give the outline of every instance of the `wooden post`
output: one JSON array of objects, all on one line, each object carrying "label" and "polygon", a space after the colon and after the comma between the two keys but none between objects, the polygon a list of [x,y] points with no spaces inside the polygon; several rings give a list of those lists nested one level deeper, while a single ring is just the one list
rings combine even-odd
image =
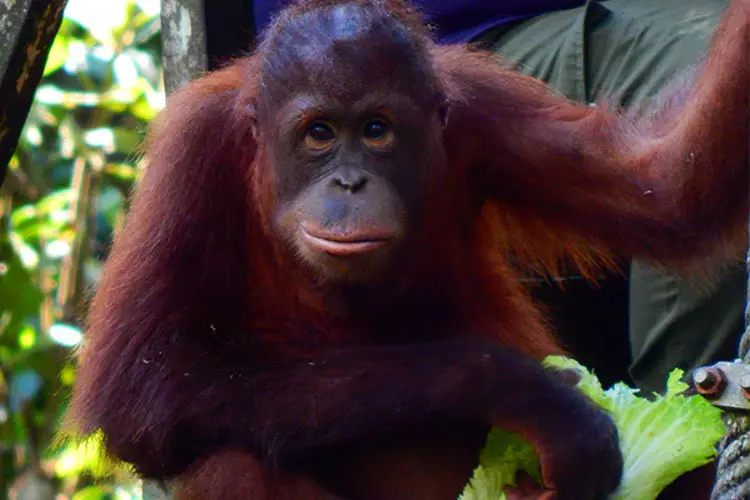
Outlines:
[{"label": "wooden post", "polygon": [[168,94],[203,74],[207,68],[207,59],[203,5],[203,0],[161,0],[161,11],[163,63],[166,92]]},{"label": "wooden post", "polygon": [[[204,0],[161,0],[161,24],[162,58],[165,86],[167,95],[205,73],[208,68],[205,29]],[[166,500],[171,498],[171,484],[155,482],[145,481],[143,487],[143,500]]]},{"label": "wooden post", "polygon": [[36,89],[42,77],[49,51],[62,21],[63,13],[67,0],[0,0],[0,186],[4,179],[9,161],[16,146],[30,109]]}]

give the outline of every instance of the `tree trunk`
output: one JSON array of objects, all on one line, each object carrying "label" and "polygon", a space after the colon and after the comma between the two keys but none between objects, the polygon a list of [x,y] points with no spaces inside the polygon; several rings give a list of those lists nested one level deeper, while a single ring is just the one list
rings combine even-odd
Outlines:
[{"label": "tree trunk", "polygon": [[163,63],[167,95],[204,73],[207,68],[207,62],[203,0],[162,0],[161,8]]},{"label": "tree trunk", "polygon": [[6,173],[8,163],[16,146],[30,109],[36,89],[42,77],[49,50],[62,22],[63,10],[68,0],[0,0],[0,104],[0,184],[1,185]]},{"label": "tree trunk", "polygon": [[[207,59],[204,8],[204,0],[161,0],[161,17],[162,57],[165,85],[167,95],[198,77],[207,71]],[[143,486],[143,494],[144,500],[166,500],[172,497],[170,485],[146,481]]]}]

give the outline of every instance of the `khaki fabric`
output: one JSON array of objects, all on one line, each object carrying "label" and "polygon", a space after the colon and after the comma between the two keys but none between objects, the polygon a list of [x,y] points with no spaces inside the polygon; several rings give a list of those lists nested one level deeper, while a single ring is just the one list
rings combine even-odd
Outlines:
[{"label": "khaki fabric", "polygon": [[[603,0],[589,2],[582,7],[551,13],[485,33],[475,41],[500,55],[520,71],[546,81],[569,98],[589,103],[605,101],[626,107],[642,106],[672,79],[700,64],[728,0]],[[630,374],[637,386],[650,391],[661,391],[668,372],[677,365],[688,372],[700,365],[734,358],[743,326],[746,274],[741,267],[730,273],[713,290],[702,290],[672,275],[656,270],[636,260],[630,268],[630,344],[632,355]]]}]

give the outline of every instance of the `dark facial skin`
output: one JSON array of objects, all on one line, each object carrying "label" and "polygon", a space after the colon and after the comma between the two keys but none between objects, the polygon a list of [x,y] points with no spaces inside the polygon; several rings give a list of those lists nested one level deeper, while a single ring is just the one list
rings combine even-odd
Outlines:
[{"label": "dark facial skin", "polygon": [[[442,155],[441,135],[444,114],[436,85],[423,84],[433,76],[422,72],[427,66],[417,46],[404,51],[411,41],[402,37],[394,38],[392,27],[372,24],[365,15],[353,16],[348,5],[327,10],[328,17],[314,22],[345,23],[331,29],[341,35],[322,47],[314,41],[297,39],[292,60],[268,63],[269,67],[284,67],[283,76],[266,78],[271,89],[262,101],[261,119],[266,119],[274,125],[261,124],[260,129],[273,131],[271,155],[279,173],[276,182],[276,228],[278,237],[323,279],[349,282],[364,282],[385,276],[383,270],[419,227],[420,207],[424,206],[426,179],[439,168]],[[412,86],[415,79],[421,82],[418,93]]]}]

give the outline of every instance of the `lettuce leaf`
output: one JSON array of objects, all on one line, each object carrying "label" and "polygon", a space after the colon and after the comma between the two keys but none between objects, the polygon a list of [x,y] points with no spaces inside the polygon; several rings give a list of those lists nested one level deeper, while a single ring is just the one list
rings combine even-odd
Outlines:
[{"label": "lettuce leaf", "polygon": [[[605,391],[594,374],[573,359],[553,355],[544,361],[545,366],[575,370],[582,375],[578,388],[611,414],[620,432],[621,444],[625,462],[623,478],[621,484],[608,500],[653,500],[667,486],[684,473],[710,462],[716,455],[716,445],[726,432],[721,417],[722,412],[700,396],[685,396],[680,394],[689,386],[681,381],[684,371],[677,369],[668,376],[666,393],[649,400],[638,395],[638,390],[619,383]],[[458,500],[507,500],[502,488],[515,485],[516,472],[525,471],[538,480],[540,476],[538,455],[532,447],[520,436],[498,429],[492,429],[481,455],[480,464]]]}]

